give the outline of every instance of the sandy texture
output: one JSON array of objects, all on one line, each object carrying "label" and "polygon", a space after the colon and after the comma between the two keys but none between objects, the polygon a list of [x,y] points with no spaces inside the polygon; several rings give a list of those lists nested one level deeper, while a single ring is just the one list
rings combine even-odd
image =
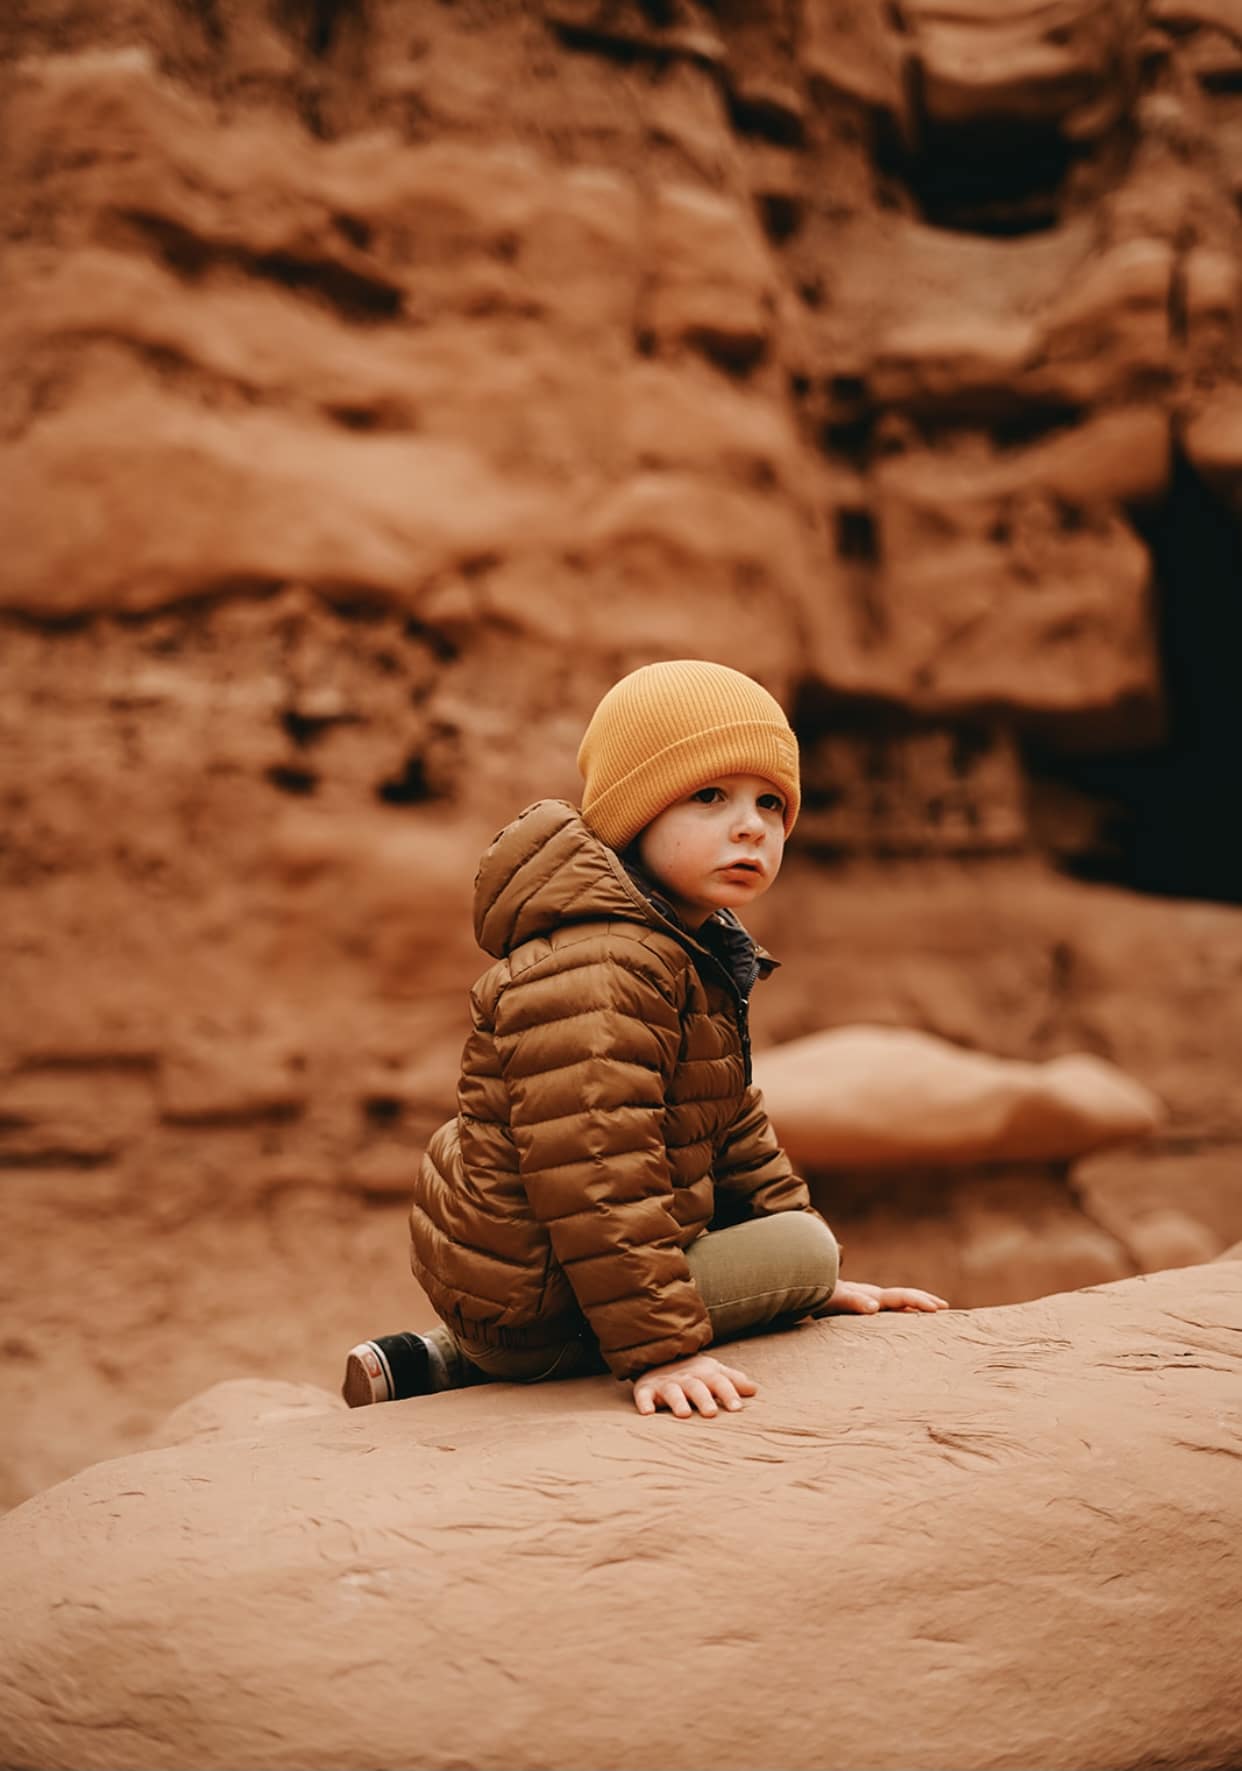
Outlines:
[{"label": "sandy texture", "polygon": [[196,1403],[206,1436],[95,1467],[20,1507],[0,1525],[0,1749],[5,1763],[31,1768],[524,1766],[715,1767],[1225,1767],[1242,1751],[1242,1664],[1233,1619],[1238,1583],[1242,1266],[1230,1261],[1010,1308],[925,1320],[833,1321],[757,1342],[744,1353],[763,1390],[740,1417],[710,1422],[640,1421],[610,1379],[526,1391],[494,1389],[343,1414],[296,1391],[282,1423],[275,1394],[227,1388]]}]

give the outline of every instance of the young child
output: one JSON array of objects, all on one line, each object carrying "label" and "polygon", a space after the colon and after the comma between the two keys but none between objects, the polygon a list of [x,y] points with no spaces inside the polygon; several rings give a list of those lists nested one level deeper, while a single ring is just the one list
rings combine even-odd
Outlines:
[{"label": "young child", "polygon": [[924,1291],[840,1281],[837,1244],[776,1140],[752,1079],[747,1007],[752,986],[775,968],[737,917],[772,886],[800,805],[797,742],[777,701],[750,678],[718,664],[689,660],[650,664],[621,679],[596,707],[577,756],[585,784],[581,811],[564,801],[537,801],[500,833],[481,861],[475,888],[475,934],[495,962],[472,989],[472,1029],[463,1051],[457,1115],[435,1133],[422,1160],[410,1216],[412,1268],[444,1326],[365,1342],[349,1353],[343,1396],[353,1406],[497,1379],[530,1382],[605,1371],[631,1382],[640,1414],[664,1407],[680,1418],[738,1409],[757,1385],[710,1349],[739,1336],[818,1312],[944,1309],[946,1301]]}]

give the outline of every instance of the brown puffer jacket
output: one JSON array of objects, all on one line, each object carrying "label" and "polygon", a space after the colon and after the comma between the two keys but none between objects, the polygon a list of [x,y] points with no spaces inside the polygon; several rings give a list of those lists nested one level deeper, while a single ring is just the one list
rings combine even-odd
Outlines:
[{"label": "brown puffer jacket", "polygon": [[[748,1085],[744,1006],[726,964],[658,910],[567,802],[537,802],[502,832],[482,859],[476,883],[475,926],[480,946],[498,959],[472,991],[472,1030],[463,1053],[457,1117],[436,1131],[423,1158],[410,1217],[413,1273],[446,1323],[467,1341],[500,1346],[554,1345],[589,1327],[618,1378],[691,1354],[710,1342],[712,1329],[683,1252],[712,1222],[810,1207],[809,1194],[776,1141],[757,1090]],[[758,953],[762,976],[774,963]]]}]

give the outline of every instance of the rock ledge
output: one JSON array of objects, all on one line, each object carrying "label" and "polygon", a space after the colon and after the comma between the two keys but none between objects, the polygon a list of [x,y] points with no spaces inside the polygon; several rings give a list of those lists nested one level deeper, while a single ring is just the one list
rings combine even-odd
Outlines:
[{"label": "rock ledge", "polygon": [[0,1523],[0,1763],[34,1768],[609,1767],[1217,1767],[1242,1763],[1242,1662],[1234,1630],[1242,1525],[1240,1395],[1242,1263],[1227,1261],[1018,1305],[927,1320],[831,1321],[755,1342],[744,1355],[763,1392],[741,1417],[712,1423],[638,1419],[608,1379],[528,1391],[498,1388],[346,1414],[332,1398],[262,1385],[249,1425],[238,1385],[196,1401],[188,1440],[93,1467],[30,1501]]}]

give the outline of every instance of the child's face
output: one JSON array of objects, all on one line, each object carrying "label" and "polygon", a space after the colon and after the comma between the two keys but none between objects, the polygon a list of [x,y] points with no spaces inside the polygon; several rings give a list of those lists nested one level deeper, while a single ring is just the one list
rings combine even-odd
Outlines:
[{"label": "child's face", "polygon": [[686,927],[697,930],[718,908],[743,909],[769,889],[780,868],[785,840],[783,795],[769,781],[754,775],[734,775],[713,779],[664,810],[642,831],[637,844],[644,867],[657,881]]}]

